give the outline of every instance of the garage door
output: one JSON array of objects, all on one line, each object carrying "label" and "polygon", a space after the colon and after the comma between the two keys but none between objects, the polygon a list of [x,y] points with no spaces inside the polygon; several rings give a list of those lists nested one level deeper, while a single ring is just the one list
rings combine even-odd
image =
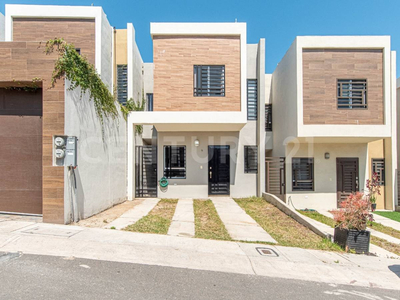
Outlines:
[{"label": "garage door", "polygon": [[8,89],[0,88],[0,211],[7,212],[27,213],[34,214],[42,214],[42,93],[41,89],[32,92],[12,90]]}]

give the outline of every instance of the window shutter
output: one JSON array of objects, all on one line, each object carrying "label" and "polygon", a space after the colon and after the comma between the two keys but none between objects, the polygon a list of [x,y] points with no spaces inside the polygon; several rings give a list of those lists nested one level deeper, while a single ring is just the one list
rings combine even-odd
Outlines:
[{"label": "window shutter", "polygon": [[244,146],[244,162],[245,168],[244,172],[247,173],[258,173],[258,147],[256,146]]},{"label": "window shutter", "polygon": [[372,159],[372,171],[373,173],[377,173],[379,182],[380,185],[383,186],[385,185],[385,162],[383,158],[379,159]]},{"label": "window shutter", "polygon": [[127,99],[127,65],[117,65],[117,94],[118,100],[121,104],[126,105]]},{"label": "window shutter", "polygon": [[272,131],[272,104],[266,104],[265,107],[265,130],[268,131]]},{"label": "window shutter", "polygon": [[186,178],[186,146],[164,146],[164,176],[167,178],[183,179]]},{"label": "window shutter", "polygon": [[194,65],[194,96],[201,96],[218,97],[225,96],[225,65]]},{"label": "window shutter", "polygon": [[247,119],[250,120],[257,120],[257,79],[248,79],[247,82]]},{"label": "window shutter", "polygon": [[302,191],[314,191],[314,175],[313,158],[292,158],[292,189]]}]

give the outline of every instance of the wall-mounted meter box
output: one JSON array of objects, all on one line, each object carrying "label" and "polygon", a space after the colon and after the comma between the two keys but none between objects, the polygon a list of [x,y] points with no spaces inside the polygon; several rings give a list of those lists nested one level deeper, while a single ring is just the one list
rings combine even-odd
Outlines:
[{"label": "wall-mounted meter box", "polygon": [[53,165],[58,166],[77,167],[77,138],[72,136],[58,136],[53,136]]},{"label": "wall-mounted meter box", "polygon": [[66,145],[66,149],[64,165],[68,167],[76,167],[77,165],[77,138],[72,136],[68,136],[70,137],[67,137]]}]

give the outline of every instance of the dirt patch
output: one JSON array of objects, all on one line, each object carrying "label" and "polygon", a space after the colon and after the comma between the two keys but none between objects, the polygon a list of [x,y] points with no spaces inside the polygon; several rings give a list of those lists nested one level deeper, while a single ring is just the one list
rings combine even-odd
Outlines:
[{"label": "dirt patch", "polygon": [[96,228],[100,228],[104,227],[109,223],[113,221],[122,215],[122,214],[138,205],[144,201],[142,199],[138,200],[134,199],[136,200],[130,201],[126,201],[120,204],[114,206],[98,214],[74,224],[80,226]]}]

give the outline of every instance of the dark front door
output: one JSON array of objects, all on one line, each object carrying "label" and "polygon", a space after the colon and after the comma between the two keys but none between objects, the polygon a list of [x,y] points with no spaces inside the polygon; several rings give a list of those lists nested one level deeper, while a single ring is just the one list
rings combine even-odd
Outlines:
[{"label": "dark front door", "polygon": [[352,193],[359,191],[359,169],[358,158],[337,158],[337,195],[338,207],[340,207],[340,203],[348,197]]},{"label": "dark front door", "polygon": [[157,146],[136,146],[135,182],[136,184],[135,196],[138,198],[150,198],[157,197]]},{"label": "dark front door", "polygon": [[209,146],[208,148],[209,162],[208,167],[209,189],[209,195],[230,195],[230,146]]}]

